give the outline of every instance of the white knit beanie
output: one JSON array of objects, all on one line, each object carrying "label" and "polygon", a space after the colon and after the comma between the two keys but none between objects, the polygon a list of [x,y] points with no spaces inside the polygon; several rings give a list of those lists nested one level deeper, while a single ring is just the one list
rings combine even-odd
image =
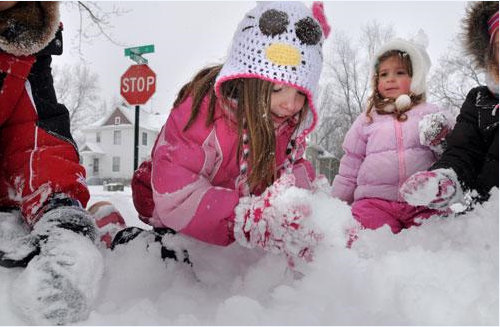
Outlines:
[{"label": "white knit beanie", "polygon": [[303,139],[315,127],[317,120],[317,113],[315,104],[318,82],[322,68],[322,46],[329,29],[322,11],[322,4],[313,4],[313,11],[300,2],[281,1],[283,2],[259,2],[257,6],[246,14],[236,30],[227,58],[217,78],[214,86],[217,96],[221,96],[221,84],[229,80],[243,78],[256,78],[284,84],[297,88],[307,96],[310,110],[300,131],[299,138]]},{"label": "white knit beanie", "polygon": [[426,89],[426,81],[431,65],[431,61],[426,49],[428,43],[428,39],[425,33],[421,29],[414,40],[406,40],[399,38],[394,39],[389,41],[380,47],[375,54],[372,66],[373,74],[375,74],[376,66],[380,57],[385,53],[391,50],[397,50],[405,52],[409,55],[412,65],[413,74],[410,89],[413,94],[418,95],[425,93]]}]

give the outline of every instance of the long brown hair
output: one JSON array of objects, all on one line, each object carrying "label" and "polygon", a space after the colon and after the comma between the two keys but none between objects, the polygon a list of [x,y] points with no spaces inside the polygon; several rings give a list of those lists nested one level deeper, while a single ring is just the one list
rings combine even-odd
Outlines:
[{"label": "long brown hair", "polygon": [[[190,96],[193,98],[190,118],[183,131],[188,130],[197,118],[203,100],[207,95],[209,99],[208,114],[205,123],[207,127],[214,123],[215,108],[218,100],[226,104],[237,102],[235,110],[239,138],[237,160],[239,162],[243,145],[243,132],[246,128],[248,134],[250,151],[248,164],[250,168],[248,172],[248,181],[251,191],[271,185],[276,178],[276,143],[274,126],[270,112],[271,97],[273,90],[273,83],[257,78],[243,78],[226,81],[221,86],[221,94],[223,99],[217,99],[214,88],[215,80],[222,67],[221,65],[204,68],[195,75],[193,79],[182,87],[174,103],[175,108]],[[297,127],[305,115],[306,110],[301,110]]]},{"label": "long brown hair", "polygon": [[407,119],[405,112],[409,110],[413,107],[425,101],[425,93],[419,95],[409,94],[411,100],[411,104],[407,110],[394,110],[394,112],[387,112],[383,110],[384,107],[391,104],[394,105],[395,99],[388,99],[383,97],[378,91],[379,73],[380,65],[385,61],[393,57],[398,58],[410,77],[413,77],[413,70],[410,56],[405,52],[398,50],[388,50],[379,57],[375,65],[375,72],[372,79],[372,92],[368,99],[367,104],[368,102],[366,113],[369,122],[372,122],[371,112],[374,107],[378,114],[391,114],[399,121],[406,121]]}]

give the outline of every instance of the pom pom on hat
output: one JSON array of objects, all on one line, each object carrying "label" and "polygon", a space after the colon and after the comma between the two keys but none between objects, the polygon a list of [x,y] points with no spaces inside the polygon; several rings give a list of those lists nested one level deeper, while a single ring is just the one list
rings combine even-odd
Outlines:
[{"label": "pom pom on hat", "polygon": [[405,111],[407,109],[411,106],[411,97],[406,94],[402,94],[396,99],[395,104],[397,109],[401,111]]}]

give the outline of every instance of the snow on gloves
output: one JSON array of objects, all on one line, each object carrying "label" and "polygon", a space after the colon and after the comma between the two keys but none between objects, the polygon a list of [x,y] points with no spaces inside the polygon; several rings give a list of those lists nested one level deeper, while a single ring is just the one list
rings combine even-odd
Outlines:
[{"label": "snow on gloves", "polygon": [[295,257],[301,258],[306,261],[311,261],[313,256],[313,250],[322,238],[322,234],[315,231],[312,223],[308,219],[312,212],[310,205],[306,201],[301,202],[299,197],[290,196],[286,191],[295,185],[295,176],[288,173],[277,180],[259,196],[242,197],[235,211],[236,215],[234,229],[235,238],[238,243],[249,248],[259,247],[273,253],[285,253],[289,259]]},{"label": "snow on gloves", "polygon": [[87,319],[90,313],[91,306],[99,288],[98,284],[103,273],[104,266],[103,257],[93,242],[97,235],[95,224],[91,216],[84,210],[75,206],[61,206],[45,212],[41,218],[34,226],[32,234],[39,237],[40,253],[31,260],[25,269],[14,282],[12,288],[12,301],[19,311],[32,323],[36,325],[64,325]]},{"label": "snow on gloves", "polygon": [[430,113],[432,114],[425,115],[419,123],[420,139],[420,144],[427,146],[434,152],[439,155],[441,155],[446,147],[446,143],[445,138],[451,130],[452,128],[446,117],[443,113]]},{"label": "snow on gloves", "polygon": [[5,212],[0,212],[0,266],[11,268],[14,267],[25,267],[33,257],[39,253],[39,248],[38,244],[39,240],[37,236],[31,234],[28,225],[24,223],[24,222],[18,210],[10,213]]},{"label": "snow on gloves", "polygon": [[433,209],[445,209],[454,203],[461,202],[463,198],[463,192],[455,172],[451,169],[444,169],[443,168],[430,171],[417,172],[406,180],[400,189],[401,196],[410,204],[416,206],[426,206]]}]

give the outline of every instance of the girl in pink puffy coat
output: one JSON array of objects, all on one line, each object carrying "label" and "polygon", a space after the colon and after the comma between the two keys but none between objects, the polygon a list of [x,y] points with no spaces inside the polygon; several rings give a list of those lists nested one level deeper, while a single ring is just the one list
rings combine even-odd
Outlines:
[{"label": "girl in pink puffy coat", "polygon": [[[279,212],[272,209],[274,196],[284,187],[293,185],[304,188],[310,188],[315,175],[310,163],[302,158],[305,147],[305,138],[316,125],[317,117],[314,99],[322,66],[322,44],[329,31],[320,4],[315,4],[312,11],[300,2],[263,2],[245,15],[234,36],[232,45],[225,64],[203,69],[181,89],[168,119],[157,138],[150,161],[143,162],[132,178],[132,187],[134,204],[142,220],[153,227],[157,233],[182,234],[210,244],[226,246],[236,241],[242,245],[304,258],[319,236],[301,225],[301,220],[307,218],[307,211]],[[113,244],[119,244],[132,236],[118,234]],[[290,247],[284,241],[284,235],[293,241]]]},{"label": "girl in pink puffy coat", "polygon": [[416,43],[396,38],[382,46],[375,57],[373,83],[373,92],[369,99],[367,110],[357,118],[346,135],[343,145],[345,154],[341,161],[339,171],[333,182],[333,195],[351,204],[353,216],[365,228],[376,229],[386,224],[390,226],[393,233],[397,233],[438,212],[427,208],[411,206],[402,199],[398,191],[403,182],[414,173],[429,168],[436,159],[436,153],[432,149],[437,150],[446,133],[450,130],[451,125],[436,105],[425,102],[425,79],[430,67],[430,60],[423,46]]}]

